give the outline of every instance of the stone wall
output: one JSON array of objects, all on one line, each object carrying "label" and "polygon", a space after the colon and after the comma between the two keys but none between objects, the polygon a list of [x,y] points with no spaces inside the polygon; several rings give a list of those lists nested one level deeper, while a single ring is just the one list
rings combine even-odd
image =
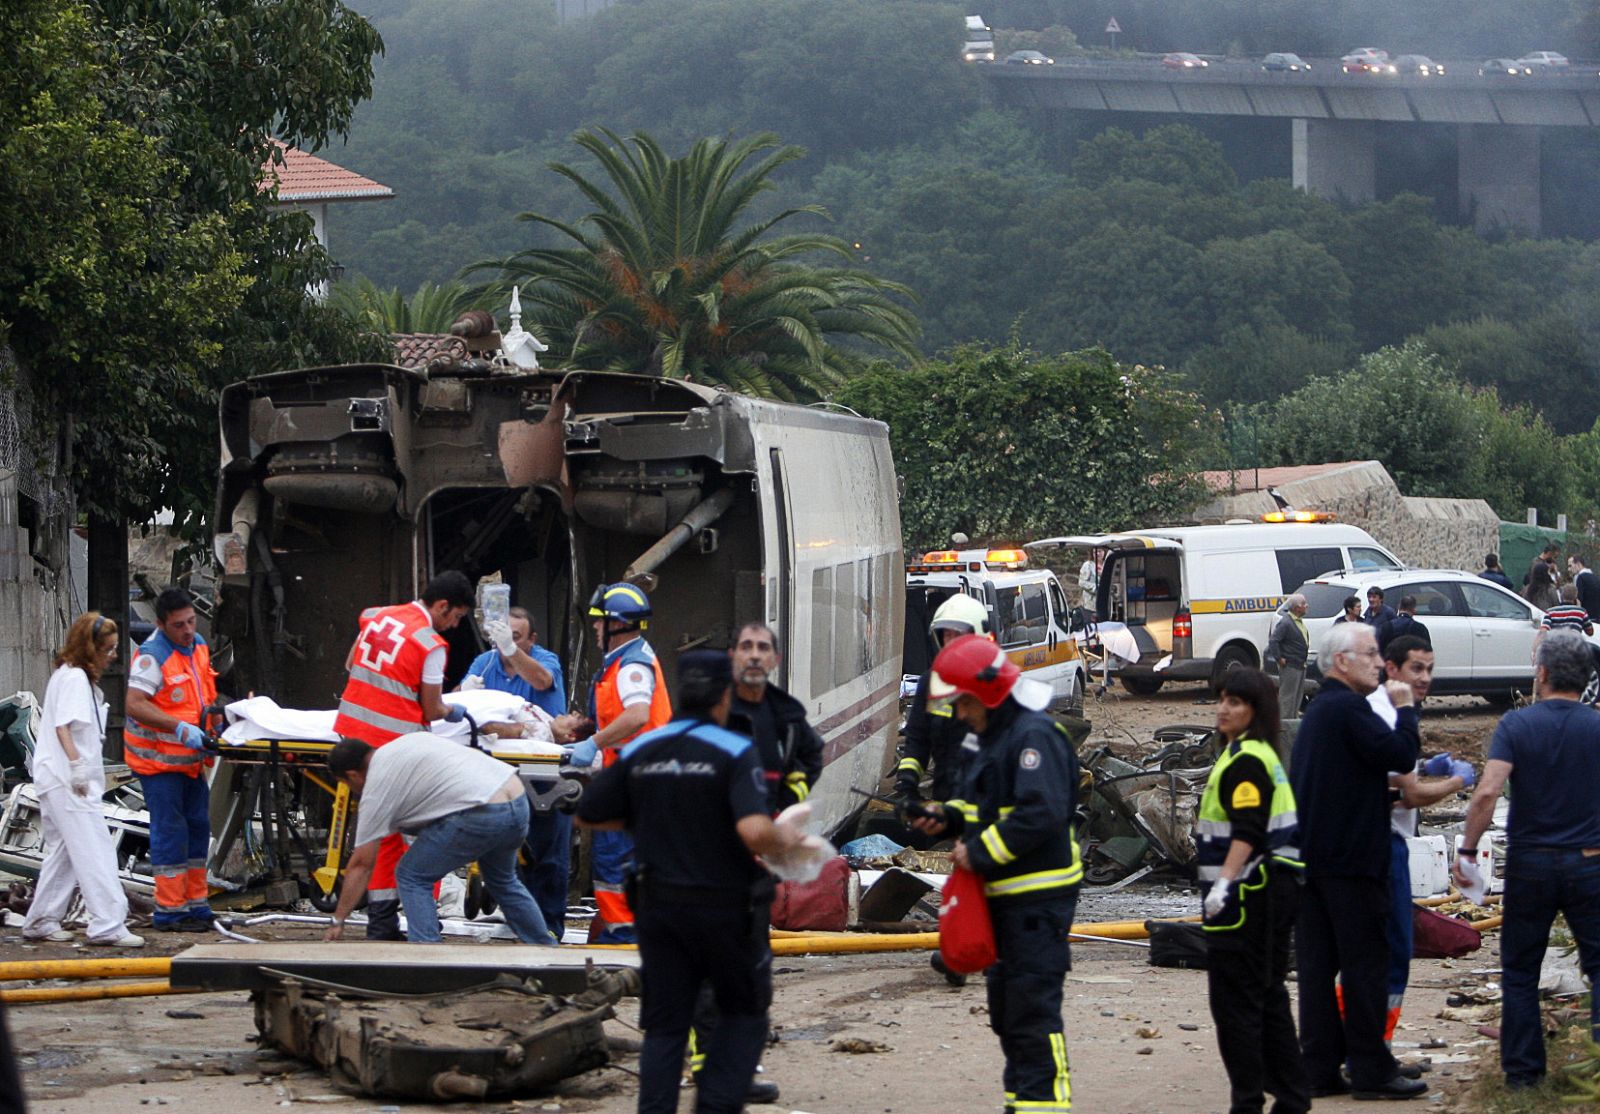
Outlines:
[{"label": "stone wall", "polygon": [[[1294,508],[1335,513],[1341,522],[1361,527],[1410,566],[1424,568],[1449,568],[1477,572],[1485,553],[1499,551],[1499,517],[1485,501],[1403,496],[1383,466],[1374,460],[1352,463],[1278,485],[1279,492]],[[1194,512],[1195,522],[1211,523],[1237,519],[1256,519],[1278,507],[1265,490],[1219,496]]]}]

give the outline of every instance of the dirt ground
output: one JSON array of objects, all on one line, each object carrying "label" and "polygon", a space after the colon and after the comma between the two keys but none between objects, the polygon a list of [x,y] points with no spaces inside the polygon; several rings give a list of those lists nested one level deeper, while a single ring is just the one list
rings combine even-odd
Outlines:
[{"label": "dirt ground", "polygon": [[[981,979],[961,989],[948,987],[919,953],[777,959],[773,1023],[778,1039],[765,1056],[766,1077],[780,1085],[783,1098],[773,1111],[836,1114],[999,1111],[1001,1056],[988,1024]],[[435,1106],[339,1094],[321,1074],[256,1048],[253,1013],[246,993],[214,993],[94,1002],[11,1006],[8,1017],[36,1114],[110,1114],[162,1106],[246,1114],[297,1106],[366,1112]],[[1065,1007],[1075,1105],[1094,1113],[1223,1111],[1227,1105],[1226,1080],[1217,1055],[1203,972],[1151,968],[1142,947],[1076,942]],[[1416,961],[1396,1049],[1404,1060],[1427,1060],[1436,1109],[1468,1109],[1464,1092],[1491,1044],[1476,1028],[1493,1017],[1458,997],[1479,995],[1497,967],[1497,938],[1491,932],[1482,951],[1459,961]],[[1157,725],[1210,722],[1215,711],[1202,686],[1177,686],[1143,699],[1115,691],[1089,701],[1093,743],[1123,740],[1130,750]],[[546,1096],[453,1106],[468,1109],[624,1114],[634,1110],[636,1057],[623,1052],[615,1065],[576,1077]],[[1188,913],[1199,904],[1194,889],[1181,881],[1155,881],[1109,895],[1086,887],[1080,900],[1078,922]],[[1465,698],[1431,703],[1422,723],[1427,750],[1450,749],[1479,761],[1499,715],[1484,703]],[[11,928],[0,939],[0,961],[102,955],[98,948],[24,944]],[[635,1039],[635,1003],[625,1002],[609,1028],[618,1039]],[[144,954],[171,954],[197,938],[154,935]],[[316,940],[315,931],[286,927],[274,938]],[[837,1042],[853,1039],[879,1051],[847,1054]],[[1318,1109],[1350,1106],[1349,1100],[1318,1100]],[[1441,821],[1460,808],[1446,803]]]}]

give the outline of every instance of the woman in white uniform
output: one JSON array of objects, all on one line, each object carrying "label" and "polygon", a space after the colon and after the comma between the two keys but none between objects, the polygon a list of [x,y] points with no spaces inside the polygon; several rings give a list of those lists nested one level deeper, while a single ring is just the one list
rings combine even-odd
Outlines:
[{"label": "woman in white uniform", "polygon": [[102,751],[107,707],[97,683],[117,654],[118,624],[96,612],[87,612],[73,623],[55,660],[56,669],[47,686],[32,767],[34,785],[39,799],[46,854],[22,933],[28,940],[64,942],[74,939],[62,926],[75,887],[82,892],[88,915],[88,943],[108,947],[141,947],[145,940],[127,930],[128,901],[118,878],[113,842],[101,808],[105,779]]}]

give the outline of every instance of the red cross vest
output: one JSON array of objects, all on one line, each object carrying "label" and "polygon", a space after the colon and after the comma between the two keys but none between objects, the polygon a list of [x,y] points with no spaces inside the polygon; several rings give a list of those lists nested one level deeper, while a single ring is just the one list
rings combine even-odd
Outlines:
[{"label": "red cross vest", "polygon": [[[215,674],[210,664],[209,647],[197,634],[190,654],[184,654],[158,630],[139,647],[139,657],[151,656],[161,668],[161,688],[150,698],[157,708],[181,721],[201,726],[203,709],[216,701]],[[174,732],[159,730],[128,715],[124,725],[124,756],[131,770],[142,776],[177,772],[196,778],[208,763],[207,754],[184,746]]]},{"label": "red cross vest", "polygon": [[380,746],[401,735],[429,729],[420,703],[423,666],[430,651],[445,644],[441,635],[432,626],[431,616],[416,602],[365,610],[360,617],[361,629],[334,726],[336,733]]}]

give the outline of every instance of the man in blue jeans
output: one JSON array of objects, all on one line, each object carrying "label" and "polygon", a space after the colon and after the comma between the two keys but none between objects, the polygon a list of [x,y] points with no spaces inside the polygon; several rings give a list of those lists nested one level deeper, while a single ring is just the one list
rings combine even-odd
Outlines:
[{"label": "man in blue jeans", "polygon": [[333,925],[324,939],[339,940],[346,919],[364,895],[382,839],[398,831],[413,838],[395,871],[410,942],[440,942],[441,934],[433,887],[445,875],[476,860],[488,891],[498,902],[512,931],[524,944],[555,944],[536,903],[516,874],[517,856],[528,828],[529,804],[519,776],[496,758],[423,732],[402,735],[378,749],[357,739],[342,739],[329,754],[329,769],[360,798],[354,851],[346,865]]},{"label": "man in blue jeans", "polygon": [[[1578,947],[1581,965],[1591,981],[1600,980],[1600,793],[1600,716],[1578,700],[1593,668],[1587,642],[1574,630],[1554,630],[1538,645],[1535,656],[1537,704],[1506,714],[1495,731],[1481,781],[1469,805],[1464,835],[1452,875],[1463,889],[1482,880],[1476,860],[1479,841],[1490,824],[1498,797],[1509,780],[1512,786],[1501,937],[1502,987],[1501,1061],[1508,1089],[1535,1086],[1547,1072],[1544,1032],[1539,1005],[1539,975],[1555,915],[1563,913]],[[1591,997],[1591,1034],[1600,1039],[1600,998]]]}]

